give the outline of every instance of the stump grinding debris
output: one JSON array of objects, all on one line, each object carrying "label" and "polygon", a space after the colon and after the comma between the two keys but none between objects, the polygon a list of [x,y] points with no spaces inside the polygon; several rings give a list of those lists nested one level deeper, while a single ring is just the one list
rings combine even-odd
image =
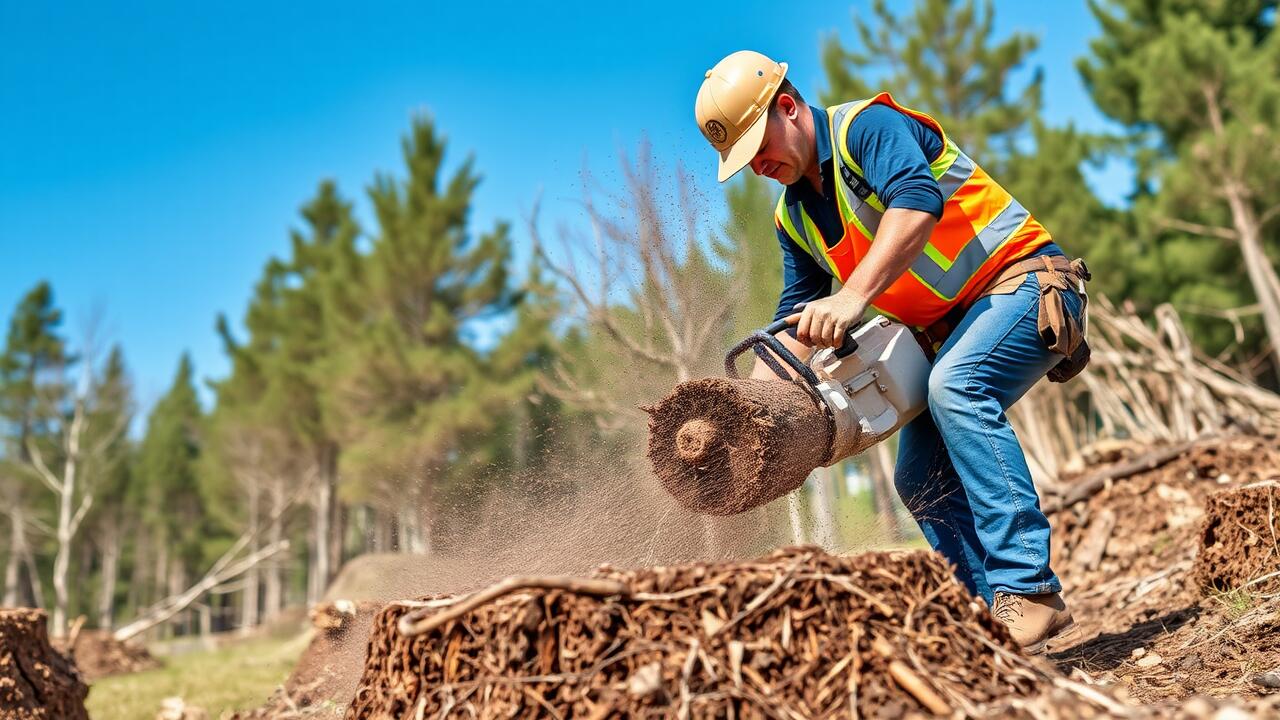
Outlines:
[{"label": "stump grinding debris", "polygon": [[47,615],[41,610],[26,608],[0,609],[0,719],[9,720],[89,720],[84,704],[88,690],[73,662],[51,646],[47,632]]},{"label": "stump grinding debris", "polygon": [[652,407],[643,408],[650,413],[648,456],[662,487],[687,509],[711,515],[733,515],[764,504],[796,489],[813,469],[825,463],[830,451],[833,429],[831,419],[806,390],[797,384],[769,380],[706,378],[680,383],[672,393]]},{"label": "stump grinding debris", "polygon": [[1064,594],[1082,631],[1082,642],[1051,657],[1065,674],[1087,674],[1092,680],[1122,689],[1134,700],[1150,704],[1184,699],[1197,695],[1254,697],[1276,692],[1255,680],[1280,665],[1280,597],[1273,593],[1202,595],[1194,570],[1206,516],[1205,508],[1215,493],[1280,478],[1280,442],[1275,437],[1235,436],[1199,444],[1168,464],[1110,483],[1090,499],[1049,515],[1053,530],[1053,566],[1064,583]]},{"label": "stump grinding debris", "polygon": [[386,604],[381,602],[336,600],[316,604],[309,613],[314,635],[288,679],[261,707],[233,714],[230,720],[282,720],[339,718],[350,703],[356,691],[374,618]]},{"label": "stump grinding debris", "polygon": [[90,682],[107,676],[144,671],[161,667],[162,663],[157,659],[143,646],[115,639],[110,631],[100,630],[83,630],[75,635],[73,645],[69,648],[56,642],[60,650],[72,656],[84,679]]},{"label": "stump grinding debris", "polygon": [[[688,565],[619,571],[603,565],[589,580],[561,581],[559,587],[512,584],[512,591],[462,613],[468,598],[459,598],[455,607],[393,602],[377,616],[361,683],[347,716],[348,720],[397,717],[727,717],[746,718],[849,717],[852,702],[862,718],[898,718],[913,714],[971,709],[985,702],[1035,693],[1039,676],[1025,667],[1004,627],[960,586],[940,556],[925,551],[869,553],[855,557],[831,556],[814,547],[787,548],[755,561]],[[400,630],[416,624],[421,633],[408,637]]]},{"label": "stump grinding debris", "polygon": [[1201,528],[1201,549],[1196,559],[1193,576],[1197,585],[1205,592],[1228,592],[1242,588],[1252,594],[1266,594],[1280,588],[1280,521],[1276,513],[1280,505],[1280,483],[1265,482],[1219,492],[1209,498],[1205,506],[1205,518]]}]

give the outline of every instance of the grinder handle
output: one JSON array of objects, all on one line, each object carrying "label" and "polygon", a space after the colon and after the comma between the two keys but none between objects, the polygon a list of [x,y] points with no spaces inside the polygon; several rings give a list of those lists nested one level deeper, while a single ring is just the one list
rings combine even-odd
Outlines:
[{"label": "grinder handle", "polygon": [[[838,358],[843,358],[855,352],[859,346],[857,342],[852,336],[854,331],[861,327],[862,323],[857,322],[847,330],[843,342],[840,347],[834,349],[834,355]],[[775,335],[790,326],[783,317],[764,328],[764,332],[770,335]],[[793,307],[794,312],[803,310],[807,303],[800,303]]]},{"label": "grinder handle", "polygon": [[820,383],[813,370],[792,352],[774,335],[788,325],[781,320],[754,332],[731,348],[725,357],[725,373],[730,378],[740,377],[735,363],[738,357],[749,348],[782,380],[792,380],[791,376],[777,359],[778,357],[812,387],[816,387]]}]

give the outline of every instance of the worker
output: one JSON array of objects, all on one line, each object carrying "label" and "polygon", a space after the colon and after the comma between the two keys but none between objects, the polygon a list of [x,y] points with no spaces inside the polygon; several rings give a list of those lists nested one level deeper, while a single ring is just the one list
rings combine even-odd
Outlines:
[{"label": "worker", "polygon": [[[745,167],[784,186],[774,218],[782,253],[783,285],[775,318],[794,322],[794,336],[782,333],[781,342],[803,359],[815,348],[838,346],[869,309],[913,327],[933,359],[928,384],[928,409],[902,429],[894,479],[897,491],[932,547],[954,564],[958,578],[1006,624],[1013,638],[1030,653],[1061,645],[1076,634],[1073,619],[1061,596],[1061,583],[1050,566],[1050,526],[1042,510],[1027,462],[1005,411],[1051,369],[1069,377],[1087,360],[1087,345],[1081,344],[1087,268],[1065,257],[1045,228],[1014,198],[956,145],[939,123],[926,114],[901,106],[889,93],[825,108],[807,103],[786,76],[788,66],[752,51],[730,54],[705,73],[694,110],[700,130],[719,154],[718,178],[722,183]],[[758,359],[753,377],[775,377]]]}]

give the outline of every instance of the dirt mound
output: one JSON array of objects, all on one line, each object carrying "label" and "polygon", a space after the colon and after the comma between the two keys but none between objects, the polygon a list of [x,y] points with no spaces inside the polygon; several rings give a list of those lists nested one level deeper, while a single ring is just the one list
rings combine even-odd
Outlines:
[{"label": "dirt mound", "polygon": [[[1203,529],[1216,511],[1211,496],[1230,490],[1280,477],[1280,444],[1275,437],[1237,437],[1201,442],[1153,468],[1108,483],[1093,497],[1052,514],[1054,566],[1064,583],[1066,598],[1085,634],[1082,643],[1053,657],[1064,673],[1083,673],[1096,681],[1122,688],[1137,700],[1148,703],[1186,699],[1195,695],[1257,697],[1274,691],[1254,679],[1280,666],[1280,598],[1244,593],[1202,595],[1194,568]],[[1239,566],[1235,555],[1227,554],[1215,567]],[[1253,532],[1267,528],[1264,521]]]},{"label": "dirt mound", "polygon": [[84,705],[88,690],[73,662],[50,645],[47,632],[47,616],[41,609],[0,609],[0,718],[7,720],[89,720]]},{"label": "dirt mound", "polygon": [[115,639],[110,631],[98,630],[84,630],[75,634],[72,647],[68,648],[60,644],[59,649],[70,654],[86,680],[91,681],[107,676],[137,672],[161,667],[162,663],[143,646]]},{"label": "dirt mound", "polygon": [[347,718],[476,716],[485,717],[847,717],[852,703],[864,719],[966,709],[1004,697],[1028,695],[1037,689],[1037,674],[1011,670],[1021,659],[1003,626],[960,586],[941,557],[927,552],[870,553],[846,559],[805,547],[784,549],[756,561],[659,567],[625,572],[602,566],[589,579],[513,578],[480,593],[453,601],[390,604],[377,618],[364,675]]},{"label": "dirt mound", "polygon": [[823,464],[830,452],[833,429],[829,417],[799,384],[763,380],[707,378],[682,383],[669,395],[650,409],[648,456],[663,488],[688,510],[714,515],[738,514],[782,496],[798,487],[813,469]]},{"label": "dirt mound", "polygon": [[260,720],[306,718],[338,718],[352,701],[358,684],[375,616],[385,604],[380,602],[338,600],[316,604],[309,613],[314,635],[289,678],[262,707],[233,715],[231,720]]},{"label": "dirt mound", "polygon": [[1280,504],[1280,483],[1267,482],[1218,492],[1207,500],[1205,518],[1201,531],[1201,550],[1196,559],[1193,575],[1199,587],[1208,591],[1226,592],[1240,590],[1255,594],[1264,594],[1280,588],[1280,518],[1276,515]]}]

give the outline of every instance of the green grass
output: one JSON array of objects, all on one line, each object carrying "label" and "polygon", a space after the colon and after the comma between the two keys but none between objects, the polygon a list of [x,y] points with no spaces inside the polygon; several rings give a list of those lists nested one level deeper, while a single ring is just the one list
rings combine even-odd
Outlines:
[{"label": "green grass", "polygon": [[1229,617],[1234,620],[1238,619],[1248,612],[1255,604],[1255,598],[1244,589],[1238,588],[1224,592],[1216,592],[1210,595],[1227,609]]},{"label": "green grass", "polygon": [[261,705],[279,684],[286,679],[306,645],[307,635],[301,635],[286,639],[257,639],[235,644],[212,652],[197,652],[165,658],[166,667],[150,671],[100,679],[92,684],[86,705],[92,720],[152,720],[160,709],[163,698],[180,695],[188,704],[204,708],[214,720],[227,711],[246,709]]}]

